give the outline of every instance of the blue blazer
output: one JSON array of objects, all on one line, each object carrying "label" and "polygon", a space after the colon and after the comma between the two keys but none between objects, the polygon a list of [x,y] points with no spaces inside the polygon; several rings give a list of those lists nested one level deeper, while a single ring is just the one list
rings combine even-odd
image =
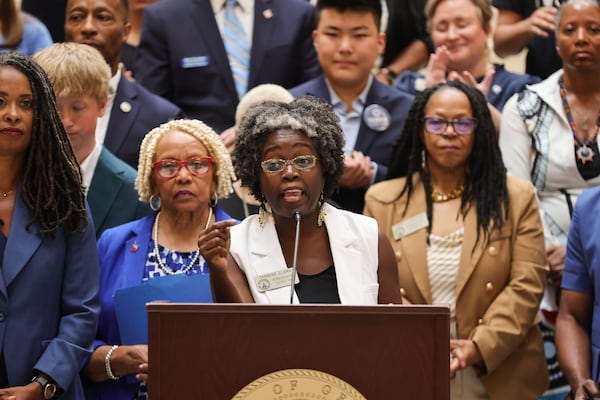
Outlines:
[{"label": "blue blazer", "polygon": [[167,121],[181,117],[181,110],[170,102],[150,92],[139,84],[121,76],[115,95],[104,142],[104,146],[120,159],[137,169],[140,144],[146,134],[154,128]]},{"label": "blue blazer", "polygon": [[592,323],[590,329],[591,349],[591,378],[596,382],[600,382],[600,305],[598,301],[600,297],[600,243],[598,239],[600,235],[600,225],[597,220],[600,213],[600,187],[594,187],[583,192],[578,198],[574,209],[568,237],[567,250],[565,260],[565,266],[561,288],[585,293],[593,297]]},{"label": "blue blazer", "polygon": [[[369,127],[365,121],[364,112],[354,150],[359,151],[368,156],[378,165],[375,183],[385,179],[387,175],[390,155],[394,144],[401,134],[411,105],[414,97],[401,92],[374,79],[366,98],[365,111],[371,105],[376,104],[384,108],[389,113],[390,119],[389,127],[382,131],[375,130]],[[331,198],[342,208],[355,212],[362,213],[364,205],[364,197],[367,187],[358,189],[348,189],[340,188]],[[332,103],[324,75],[305,83],[290,90],[293,96],[311,95],[322,98],[327,102]]]},{"label": "blue blazer", "polygon": [[[98,331],[93,348],[108,344],[122,344],[114,306],[114,294],[118,289],[141,285],[146,263],[152,228],[155,218],[154,214],[132,222],[112,228],[106,230],[100,238],[97,245],[100,268],[100,297],[101,307]],[[139,382],[129,383],[128,377],[123,377],[117,381],[107,381],[90,385],[98,400],[131,400],[139,388]],[[214,210],[216,221],[231,219],[218,205]]]},{"label": "blue blazer", "polygon": [[32,215],[23,200],[20,186],[16,196],[10,230],[0,270],[0,341],[6,362],[7,374],[11,386],[27,385],[34,375],[34,370],[42,371],[54,379],[65,391],[60,399],[77,400],[84,398],[79,373],[82,363],[89,354],[97,327],[99,307],[98,298],[98,267],[93,224],[88,212],[89,223],[84,232],[66,236],[60,228],[53,237],[38,234],[39,224],[35,222],[27,228]]},{"label": "blue blazer", "polygon": [[[134,69],[137,80],[151,91],[170,100],[179,106],[187,117],[198,118],[219,132],[233,126],[235,110],[239,101],[227,56],[210,0],[170,0],[155,3],[145,8],[141,40]],[[314,8],[305,0],[255,0],[255,8],[248,88],[265,83],[273,83],[289,88],[315,77],[321,72],[312,41],[312,33],[315,22]]]},{"label": "blue blazer", "polygon": [[138,200],[138,194],[134,187],[134,183],[137,175],[136,170],[112,154],[107,149],[103,148],[97,163],[87,195],[87,199],[94,222],[96,237],[99,238],[103,231],[109,228],[135,220],[152,213],[148,204],[143,203]]}]

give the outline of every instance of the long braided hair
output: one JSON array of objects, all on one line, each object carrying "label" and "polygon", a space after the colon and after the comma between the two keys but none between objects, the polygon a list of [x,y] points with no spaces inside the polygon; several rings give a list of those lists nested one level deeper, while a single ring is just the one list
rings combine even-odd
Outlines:
[{"label": "long braided hair", "polygon": [[477,222],[477,238],[475,244],[479,242],[482,231],[486,241],[492,230],[502,228],[508,215],[509,203],[506,179],[506,169],[503,163],[495,129],[485,98],[479,90],[459,82],[450,81],[425,90],[416,97],[412,105],[402,134],[393,148],[387,179],[407,176],[405,185],[399,196],[407,195],[406,208],[409,203],[413,189],[413,174],[418,173],[424,185],[427,204],[427,214],[430,224],[428,229],[431,233],[432,209],[430,176],[424,167],[426,151],[423,140],[425,110],[432,95],[438,91],[450,88],[461,91],[468,97],[474,118],[479,121],[474,132],[474,146],[468,162],[464,191],[462,195],[460,212],[464,217],[472,205],[476,206]]},{"label": "long braided hair", "polygon": [[24,157],[20,175],[23,201],[33,215],[27,226],[28,228],[35,222],[39,222],[39,233],[54,236],[56,231],[61,227],[66,234],[83,231],[88,223],[81,176],[78,164],[57,110],[55,96],[50,82],[40,66],[27,57],[15,52],[1,52],[0,57],[0,67],[10,66],[18,70],[28,78],[33,96],[33,124],[30,144]]}]

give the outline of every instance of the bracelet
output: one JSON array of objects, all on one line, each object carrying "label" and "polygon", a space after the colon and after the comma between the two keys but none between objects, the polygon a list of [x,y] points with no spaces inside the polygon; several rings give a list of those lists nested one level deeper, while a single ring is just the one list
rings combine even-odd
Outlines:
[{"label": "bracelet", "polygon": [[113,353],[119,346],[117,345],[113,345],[106,354],[104,362],[105,364],[105,369],[108,377],[112,380],[117,380],[121,378],[113,374],[113,372],[111,368],[110,360]]}]

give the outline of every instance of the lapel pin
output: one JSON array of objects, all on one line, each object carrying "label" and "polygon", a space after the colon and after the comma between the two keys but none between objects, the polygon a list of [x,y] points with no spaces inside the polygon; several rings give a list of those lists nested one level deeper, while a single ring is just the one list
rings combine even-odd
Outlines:
[{"label": "lapel pin", "polygon": [[267,9],[263,11],[263,17],[268,20],[272,18],[273,17],[273,13],[271,9]]},{"label": "lapel pin", "polygon": [[120,107],[121,111],[127,113],[131,111],[132,107],[130,103],[125,101],[124,101],[120,103]]},{"label": "lapel pin", "polygon": [[134,241],[134,242],[131,247],[131,252],[133,252],[133,253],[137,252],[138,248],[139,248],[137,242],[138,241]]}]

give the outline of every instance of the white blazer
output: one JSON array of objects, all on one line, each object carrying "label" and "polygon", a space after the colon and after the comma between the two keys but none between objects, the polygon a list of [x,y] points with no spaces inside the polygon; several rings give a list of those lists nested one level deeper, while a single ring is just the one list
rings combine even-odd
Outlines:
[{"label": "white blazer", "polygon": [[[325,203],[326,211],[324,224],[328,232],[341,304],[360,305],[370,305],[377,304],[379,287],[378,280],[378,224],[373,218],[338,209]],[[287,286],[261,293],[256,286],[255,277],[288,268],[282,252],[272,216],[268,215],[262,228],[258,221],[258,215],[249,216],[242,223],[231,228],[231,254],[246,276],[255,302],[261,304],[289,304],[291,289]],[[294,292],[294,304],[299,304],[298,298]]]}]

